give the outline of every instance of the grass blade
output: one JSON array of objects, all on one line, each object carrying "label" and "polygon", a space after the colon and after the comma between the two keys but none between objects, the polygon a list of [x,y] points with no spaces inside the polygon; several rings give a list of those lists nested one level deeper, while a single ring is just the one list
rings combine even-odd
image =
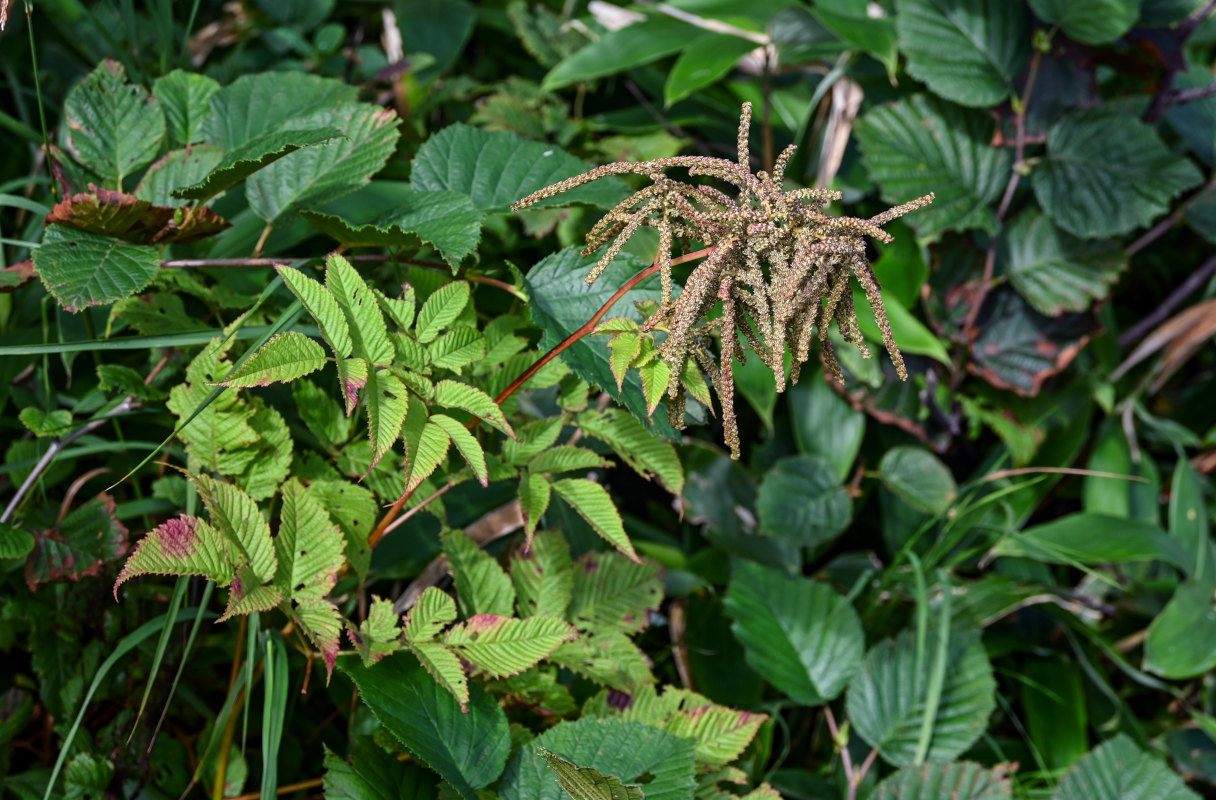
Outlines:
[{"label": "grass blade", "polygon": [[[152,690],[154,678],[159,672],[172,632],[171,626],[167,626],[162,629],[137,713],[127,740],[128,745],[140,722]],[[177,580],[167,613],[172,618],[176,616],[181,607],[189,581],[188,576],[180,576]],[[206,605],[200,604],[200,611]]]},{"label": "grass blade", "polygon": [[278,756],[286,713],[288,680],[287,650],[283,642],[272,636],[267,639],[266,669],[264,682],[265,694],[262,733],[263,770],[261,786],[261,800],[274,800],[277,794],[277,778]]}]

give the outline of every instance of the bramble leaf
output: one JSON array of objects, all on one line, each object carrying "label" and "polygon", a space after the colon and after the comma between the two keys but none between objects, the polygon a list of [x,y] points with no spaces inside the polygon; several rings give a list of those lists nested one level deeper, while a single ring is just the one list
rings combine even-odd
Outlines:
[{"label": "bramble leaf", "polygon": [[408,392],[398,377],[387,370],[374,370],[368,373],[365,395],[368,420],[368,433],[372,447],[370,471],[390,449],[399,436],[409,408]]},{"label": "bramble leaf", "polygon": [[357,635],[352,633],[350,637],[358,649],[365,666],[371,666],[386,656],[396,652],[401,646],[400,638],[402,633],[398,616],[393,610],[393,604],[391,600],[373,597],[368,609],[368,616],[359,626]]},{"label": "bramble leaf", "polygon": [[407,464],[406,471],[405,492],[412,491],[431,475],[447,455],[450,443],[450,438],[445,430],[428,419],[425,411],[420,404],[411,404],[412,413],[407,413],[402,430],[402,437],[405,442]]},{"label": "bramble leaf", "polygon": [[345,317],[352,341],[352,355],[367,360],[371,365],[384,366],[392,362],[394,351],[388,339],[386,326],[376,298],[362,278],[346,259],[335,253],[327,258],[326,287]]},{"label": "bramble leaf", "polygon": [[273,581],[283,594],[299,602],[318,600],[325,596],[336,582],[338,572],[344,564],[343,538],[321,503],[305,490],[298,480],[292,478],[282,488],[279,531],[273,541],[278,562]]},{"label": "bramble leaf", "polygon": [[[204,474],[192,476],[199,495],[208,511],[211,523],[235,548],[240,555],[242,563],[250,569],[258,584],[269,582],[275,577],[278,564],[269,526],[252,498],[234,485],[220,481]],[[246,591],[252,587],[245,586]]]},{"label": "bramble leaf", "polygon": [[583,471],[611,466],[611,463],[595,452],[585,448],[569,445],[561,445],[546,449],[537,455],[528,462],[528,469],[534,473],[552,473],[572,471]]}]

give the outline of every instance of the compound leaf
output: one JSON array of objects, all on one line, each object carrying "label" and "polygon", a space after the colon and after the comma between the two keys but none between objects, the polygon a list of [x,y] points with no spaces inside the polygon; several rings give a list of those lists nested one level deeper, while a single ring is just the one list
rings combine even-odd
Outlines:
[{"label": "compound leaf", "polygon": [[575,563],[573,590],[567,618],[582,630],[603,631],[639,632],[648,624],[651,611],[657,611],[663,595],[660,565],[648,562],[636,563],[614,552],[587,553]]},{"label": "compound leaf", "polygon": [[576,511],[603,538],[635,562],[642,563],[625,532],[619,513],[607,491],[599,484],[590,480],[569,478],[552,482],[552,489]]},{"label": "compound leaf", "polygon": [[445,634],[444,643],[461,657],[491,677],[498,678],[517,674],[533,666],[549,655],[562,644],[575,638],[577,632],[570,624],[556,617],[541,615],[518,619],[490,614],[477,614]]},{"label": "compound leaf", "polygon": [[515,591],[510,578],[494,558],[485,552],[470,538],[461,531],[449,530],[441,538],[443,550],[448,559],[456,587],[461,610],[466,617],[477,615],[492,615],[508,617],[513,613],[515,601]]},{"label": "compound leaf", "polygon": [[518,608],[522,614],[529,615],[547,614],[564,619],[573,594],[574,577],[569,547],[562,533],[556,530],[540,531],[532,536],[528,546],[515,552],[511,557],[510,574],[516,591]]},{"label": "compound leaf", "polygon": [[513,439],[515,434],[502,411],[490,396],[476,387],[450,380],[442,380],[434,385],[434,403],[444,407],[463,410],[482,420]]},{"label": "compound leaf", "polygon": [[644,478],[655,479],[672,494],[678,495],[682,493],[684,485],[684,471],[674,445],[657,437],[635,417],[619,409],[608,409],[601,412],[588,411],[578,415],[578,426],[588,435],[606,442],[622,460]]},{"label": "compound leaf", "polygon": [[448,594],[433,586],[424,589],[407,615],[405,629],[405,638],[412,643],[433,641],[445,627],[456,620],[457,615],[455,601]]},{"label": "compound leaf", "polygon": [[[114,586],[115,596],[120,585],[131,578],[143,575],[194,575],[207,578],[225,587],[233,578],[233,559],[228,541],[217,531],[205,522],[193,517],[182,515],[163,523],[148,533],[139,543],[119,574]],[[33,545],[33,537],[30,537],[30,550]]]},{"label": "compound leaf", "polygon": [[290,331],[276,335],[217,384],[230,388],[260,386],[266,386],[272,383],[290,382],[320,369],[324,366],[326,359],[324,352],[320,345],[302,333]]},{"label": "compound leaf", "polygon": [[418,313],[415,328],[415,336],[419,342],[426,343],[434,340],[442,330],[454,321],[460,314],[469,300],[470,290],[468,283],[463,281],[457,281],[442,286],[429,296]]},{"label": "compound leaf", "polygon": [[441,428],[448,436],[468,465],[476,478],[484,486],[488,486],[489,480],[484,451],[476,439],[465,426],[448,416],[441,414],[432,414],[428,419],[428,424],[434,424]]}]

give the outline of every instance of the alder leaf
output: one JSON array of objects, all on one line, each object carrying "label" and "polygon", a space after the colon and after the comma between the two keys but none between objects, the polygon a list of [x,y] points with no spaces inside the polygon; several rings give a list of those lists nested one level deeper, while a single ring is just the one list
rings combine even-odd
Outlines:
[{"label": "alder leaf", "polygon": [[64,100],[63,142],[67,150],[80,162],[121,190],[122,180],[153,160],[164,143],[166,136],[166,122],[159,103],[141,86],[128,83],[124,67],[120,62],[107,58],[69,92]]},{"label": "alder leaf", "polygon": [[207,140],[202,123],[210,109],[209,99],[220,89],[220,84],[208,76],[176,69],[156,79],[152,86],[152,93],[160,105],[166,119],[170,145],[179,148]]},{"label": "alder leaf", "polygon": [[536,615],[523,620],[490,614],[477,614],[464,623],[448,631],[444,639],[445,644],[461,657],[489,676],[495,678],[517,674],[533,666],[549,655],[560,645],[575,638],[578,632],[565,621],[549,615]]},{"label": "alder leaf", "polygon": [[447,556],[456,587],[458,601],[462,612],[467,618],[478,614],[511,617],[515,602],[515,591],[510,578],[494,558],[482,550],[474,541],[461,531],[452,529],[441,535],[442,552]]},{"label": "alder leaf", "polygon": [[560,531],[550,530],[536,533],[525,548],[516,551],[511,557],[510,572],[517,596],[517,603],[520,613],[528,615],[547,614],[564,619],[572,597],[574,581],[573,565],[568,544]]},{"label": "alder leaf", "polygon": [[594,768],[580,767],[541,747],[537,747],[536,752],[553,772],[564,792],[574,800],[645,800],[641,785],[625,785],[620,779],[613,776],[606,776]]},{"label": "alder leaf", "polygon": [[276,335],[216,385],[232,388],[259,386],[264,387],[272,383],[291,382],[320,369],[324,366],[326,359],[323,349],[316,342],[299,332],[289,331]]},{"label": "alder leaf", "polygon": [[488,486],[489,480],[484,451],[477,440],[465,426],[448,416],[441,414],[432,414],[428,419],[428,424],[434,424],[444,430],[468,465],[479,482],[484,486]]},{"label": "alder leaf", "polygon": [[634,562],[642,563],[626,534],[619,513],[607,491],[599,484],[590,480],[569,478],[552,482],[552,489],[564,500],[602,537]]},{"label": "alder leaf", "polygon": [[357,100],[358,87],[333,79],[296,71],[287,70],[258,72],[241,76],[214,94],[210,101],[211,111],[204,120],[205,141],[217,143],[231,150],[268,133],[284,129],[285,122]]},{"label": "alder leaf", "polygon": [[160,270],[160,255],[156,246],[134,244],[112,237],[60,225],[53,224],[47,226],[40,245],[32,255],[34,267],[46,288],[68,312],[76,313],[90,306],[109,304],[134,294],[147,286]]},{"label": "alder leaf", "polygon": [[185,200],[206,200],[238,184],[250,176],[292,153],[303,148],[321,144],[342,136],[341,131],[333,127],[324,126],[313,128],[270,132],[226,151],[216,167],[198,181],[175,189],[172,193],[173,197]]},{"label": "alder leaf", "polygon": [[443,329],[453,322],[462,312],[470,297],[470,289],[467,282],[457,281],[442,286],[429,296],[418,313],[415,325],[415,336],[419,342],[426,343],[433,341]]}]

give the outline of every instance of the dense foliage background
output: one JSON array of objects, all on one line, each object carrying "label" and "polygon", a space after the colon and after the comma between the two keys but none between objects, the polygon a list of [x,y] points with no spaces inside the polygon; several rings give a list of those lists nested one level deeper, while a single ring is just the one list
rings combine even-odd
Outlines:
[{"label": "dense foliage background", "polygon": [[[660,3],[269,0],[194,4],[4,0],[0,108],[0,625],[0,797],[504,798],[621,797],[673,800],[876,798],[1182,798],[1216,795],[1216,554],[1210,538],[1216,458],[1216,177],[1216,2],[1197,0],[676,0]],[[796,385],[779,387],[758,358],[734,362],[742,458],[728,457],[717,398],[692,369],[685,432],[669,427],[652,340],[587,335],[530,377],[524,370],[580,327],[655,256],[659,235],[641,230],[591,287],[581,241],[603,212],[647,181],[613,176],[514,215],[512,202],[594,165],[686,154],[734,158],[739,108],[753,103],[749,166],[767,170],[794,143],[785,185],[839,189],[845,213],[863,218],[933,191],[935,203],[887,226],[895,241],[870,248],[910,379],[837,339],[843,388],[811,358]],[[662,296],[658,276],[637,284],[604,316],[610,330],[631,336]],[[860,329],[881,354],[880,330],[857,288]]]}]

